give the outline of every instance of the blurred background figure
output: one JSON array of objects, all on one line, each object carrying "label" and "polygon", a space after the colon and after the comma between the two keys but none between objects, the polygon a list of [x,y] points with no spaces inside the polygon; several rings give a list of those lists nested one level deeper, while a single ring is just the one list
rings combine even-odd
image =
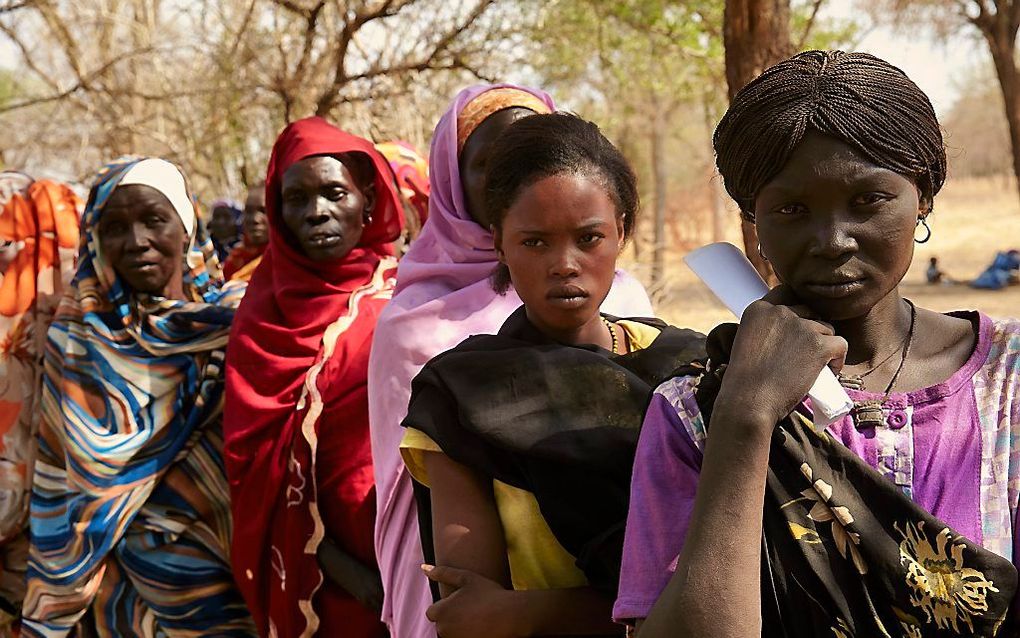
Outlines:
[{"label": "blurred background figure", "polygon": [[984,289],[999,290],[1016,283],[1020,272],[1020,251],[1014,249],[1006,251],[998,252],[990,265],[976,279],[971,282],[971,287]]},{"label": "blurred background figure", "polygon": [[231,252],[241,241],[243,209],[237,201],[230,199],[220,199],[213,202],[211,209],[211,216],[209,224],[209,232],[219,261],[222,265]]},{"label": "blurred background figure", "polygon": [[929,259],[929,263],[925,272],[926,282],[929,284],[936,284],[951,283],[950,279],[940,267],[938,262],[938,258],[933,256]]},{"label": "blurred background figure", "polygon": [[410,143],[403,141],[390,141],[377,144],[376,148],[387,160],[395,175],[405,210],[405,246],[416,238],[427,219],[430,189],[429,185],[428,162]]},{"label": "blurred background figure", "polygon": [[249,189],[244,208],[242,222],[242,241],[231,252],[223,264],[224,278],[230,280],[249,281],[254,270],[260,263],[269,241],[269,225],[266,213],[265,186],[263,181]]},{"label": "blurred background figure", "polygon": [[7,171],[0,173],[0,636],[17,624],[25,589],[24,583],[27,560],[27,523],[38,416],[42,347],[54,309],[74,273],[81,201],[68,186],[46,180],[35,180],[23,173]]}]

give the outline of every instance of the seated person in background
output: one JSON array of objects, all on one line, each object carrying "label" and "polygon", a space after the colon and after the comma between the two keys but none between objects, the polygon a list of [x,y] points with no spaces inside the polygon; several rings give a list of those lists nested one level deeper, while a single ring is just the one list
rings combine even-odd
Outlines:
[{"label": "seated person in background", "polygon": [[933,284],[948,283],[948,279],[945,274],[940,268],[938,264],[938,258],[933,256],[929,260],[929,264],[925,272],[926,280],[928,284]]},{"label": "seated person in background", "polygon": [[973,288],[997,290],[1016,283],[1018,274],[1020,274],[1020,251],[1012,250],[997,253],[991,265],[970,283]]},{"label": "seated person in background", "polygon": [[493,290],[505,295],[511,283],[523,302],[495,335],[476,335],[432,359],[413,380],[402,451],[411,476],[428,490],[419,490],[418,509],[431,524],[422,528],[422,546],[438,566],[425,571],[438,584],[443,598],[426,612],[443,638],[584,635],[622,635],[624,629],[610,620],[616,589],[633,454],[646,401],[655,385],[677,368],[703,355],[703,335],[670,327],[654,319],[618,319],[599,312],[615,278],[617,258],[635,223],[639,201],[634,174],[622,155],[593,124],[572,115],[555,113],[526,116],[508,127],[494,143],[486,168],[486,206],[500,263],[492,278]]},{"label": "seated person in background", "polygon": [[[1020,320],[995,320],[975,311],[940,313],[914,306],[899,290],[913,258],[915,237],[946,177],[946,155],[940,127],[928,97],[899,69],[864,52],[808,51],[773,66],[738,92],[713,135],[718,169],[745,218],[755,223],[763,252],[782,284],[745,310],[739,326],[725,323],[708,336],[709,363],[703,373],[677,376],[658,387],[646,414],[635,462],[616,618],[636,623],[639,638],[676,637],[749,638],[1015,636],[1013,603],[1017,590],[1017,486],[1020,480]],[[854,404],[853,412],[820,431],[803,399],[826,364],[836,371]]]}]

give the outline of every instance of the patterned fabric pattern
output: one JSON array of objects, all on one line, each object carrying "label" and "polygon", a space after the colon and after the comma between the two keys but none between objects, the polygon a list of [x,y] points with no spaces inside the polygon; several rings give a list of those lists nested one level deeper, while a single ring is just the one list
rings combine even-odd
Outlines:
[{"label": "patterned fabric pattern", "polygon": [[973,382],[976,406],[982,429],[982,451],[980,504],[984,546],[1003,556],[1016,558],[1017,549],[1013,535],[1018,499],[1020,495],[1020,433],[1016,432],[1015,422],[1020,416],[1020,320],[995,322],[989,361],[998,361],[999,365],[983,367],[974,377]]},{"label": "patterned fabric pattern", "polygon": [[16,617],[24,595],[27,558],[27,527],[35,442],[39,421],[38,401],[41,378],[41,360],[46,331],[60,298],[74,273],[81,201],[68,186],[44,180],[35,181],[20,173],[6,172],[0,175],[0,635]]},{"label": "patterned fabric pattern", "polygon": [[223,352],[234,310],[244,291],[243,285],[223,286],[214,251],[200,223],[184,260],[184,301],[132,293],[103,259],[96,230],[105,204],[134,159],[109,164],[99,175],[82,222],[79,264],[70,295],[63,299],[47,337],[41,407],[42,419],[32,498],[30,553],[24,631],[29,636],[103,635],[174,636],[254,636],[252,622],[231,577],[228,556],[230,529],[228,490],[222,460]]}]

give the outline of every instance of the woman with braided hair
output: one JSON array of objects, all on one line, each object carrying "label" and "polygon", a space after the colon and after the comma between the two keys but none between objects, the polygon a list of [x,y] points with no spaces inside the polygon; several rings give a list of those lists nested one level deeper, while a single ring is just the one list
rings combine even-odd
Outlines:
[{"label": "woman with braided hair", "polygon": [[[746,310],[740,324],[719,326],[708,339],[709,362],[704,373],[675,377],[659,386],[647,411],[636,456],[616,618],[637,625],[639,636],[910,636],[1014,636],[1018,562],[1017,503],[1020,480],[1020,321],[991,319],[975,311],[941,314],[913,306],[898,290],[918,242],[926,241],[933,201],[945,179],[946,159],[939,125],[927,96],[897,68],[868,54],[809,51],[775,65],[737,94],[714,135],[718,169],[744,216],[756,224],[762,255],[769,260],[782,284]],[[855,404],[851,414],[825,428],[814,428],[804,397],[821,367],[834,368]]]}]

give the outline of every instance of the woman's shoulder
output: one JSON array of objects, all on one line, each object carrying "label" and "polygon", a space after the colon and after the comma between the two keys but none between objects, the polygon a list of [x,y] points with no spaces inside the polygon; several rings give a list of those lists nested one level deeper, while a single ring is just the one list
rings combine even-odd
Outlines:
[{"label": "woman's shoulder", "polygon": [[1020,413],[1020,387],[1020,320],[1012,318],[1006,319],[993,319],[981,314],[981,335],[976,355],[981,358],[970,378],[978,408],[982,413],[999,414],[990,422],[1001,423],[1004,418],[1020,427],[1020,420],[1016,420]]},{"label": "woman's shoulder", "polygon": [[683,428],[690,439],[698,448],[702,448],[707,438],[707,428],[701,411],[698,405],[695,393],[700,377],[695,375],[678,375],[663,381],[654,391],[654,397],[658,397],[663,403],[662,408],[677,416],[676,420]]},{"label": "woman's shoulder", "polygon": [[992,326],[993,343],[997,343],[1012,344],[1015,349],[1019,340],[1020,342],[1020,318],[989,318]]},{"label": "woman's shoulder", "polygon": [[988,319],[989,329],[989,352],[984,366],[996,368],[1004,372],[1013,379],[1015,383],[1020,383],[1020,319],[1014,318],[1006,318],[1002,319]]}]

